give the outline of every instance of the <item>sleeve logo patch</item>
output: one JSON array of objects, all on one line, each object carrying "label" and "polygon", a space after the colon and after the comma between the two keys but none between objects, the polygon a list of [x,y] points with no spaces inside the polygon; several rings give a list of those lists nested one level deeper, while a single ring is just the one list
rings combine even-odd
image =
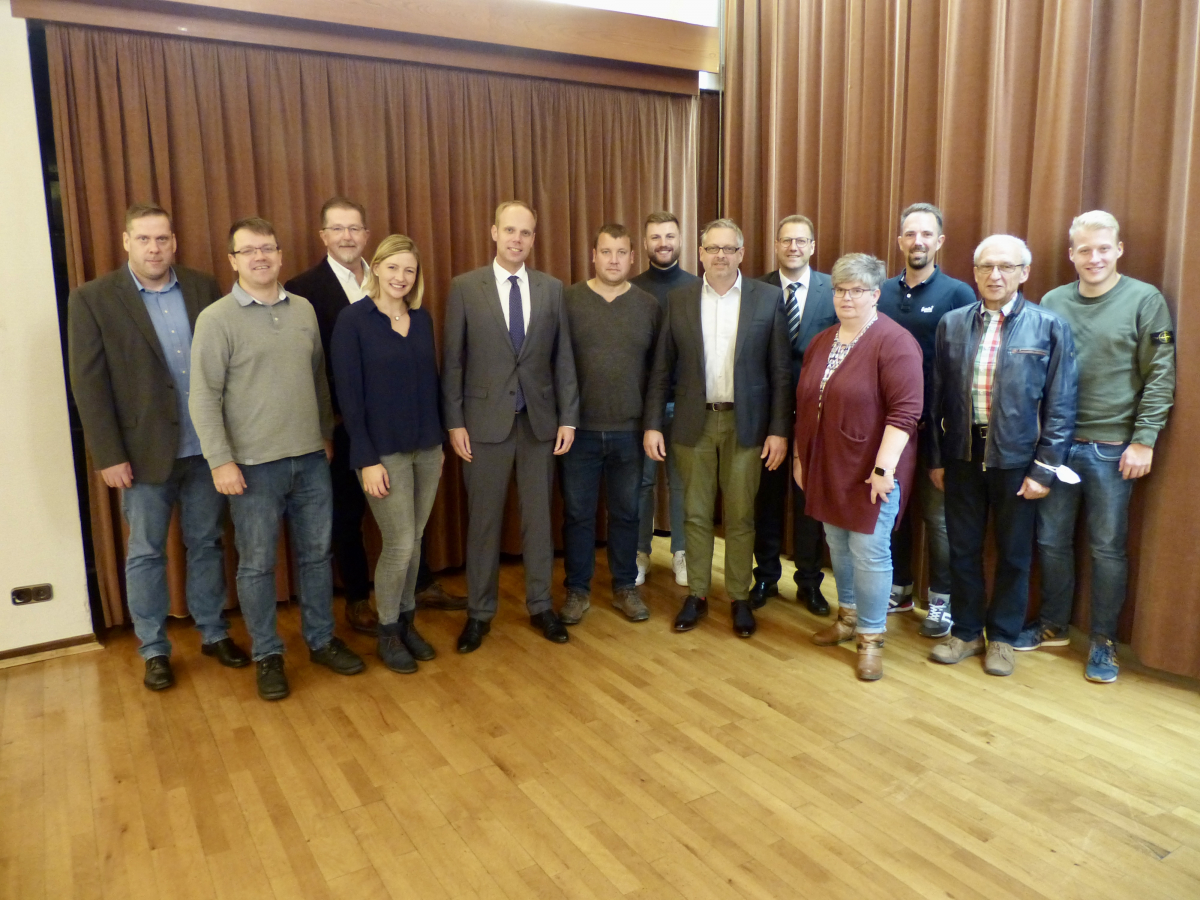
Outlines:
[{"label": "sleeve logo patch", "polygon": [[1151,334],[1151,340],[1155,343],[1164,345],[1173,344],[1174,342],[1174,333],[1170,329]]}]

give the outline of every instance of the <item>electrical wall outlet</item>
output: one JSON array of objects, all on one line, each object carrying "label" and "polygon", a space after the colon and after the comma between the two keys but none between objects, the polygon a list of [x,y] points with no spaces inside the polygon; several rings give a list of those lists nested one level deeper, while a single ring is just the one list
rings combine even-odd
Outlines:
[{"label": "electrical wall outlet", "polygon": [[13,605],[24,605],[51,600],[53,596],[52,584],[47,583],[14,588],[11,593]]}]

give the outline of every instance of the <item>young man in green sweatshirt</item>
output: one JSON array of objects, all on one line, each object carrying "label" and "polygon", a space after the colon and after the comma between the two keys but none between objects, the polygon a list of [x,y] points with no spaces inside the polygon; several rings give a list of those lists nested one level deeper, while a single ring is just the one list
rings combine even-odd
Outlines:
[{"label": "young man in green sweatshirt", "polygon": [[1175,376],[1174,327],[1166,302],[1157,288],[1117,272],[1117,262],[1123,253],[1117,220],[1105,211],[1091,211],[1075,217],[1069,230],[1070,256],[1080,278],[1045,295],[1040,304],[1068,321],[1075,337],[1079,382],[1075,437],[1065,464],[1081,478],[1077,485],[1059,481],[1038,508],[1037,535],[1042,571],[1042,602],[1040,620],[1027,627],[1014,646],[1020,651],[1068,644],[1075,581],[1073,541],[1080,504],[1085,510],[1092,562],[1090,631],[1091,645],[1085,673],[1088,680],[1105,684],[1117,680],[1118,668],[1114,644],[1119,617],[1126,597],[1128,509],[1134,481],[1150,473],[1157,436],[1165,425],[1174,396]]}]

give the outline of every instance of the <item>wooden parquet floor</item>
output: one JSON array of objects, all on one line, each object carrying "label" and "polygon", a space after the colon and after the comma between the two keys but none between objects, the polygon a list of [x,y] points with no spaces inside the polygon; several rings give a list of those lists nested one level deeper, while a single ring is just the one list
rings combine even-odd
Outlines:
[{"label": "wooden parquet floor", "polygon": [[[121,632],[105,650],[0,670],[0,896],[7,898],[355,898],[639,898],[705,900],[788,898],[1008,898],[1181,900],[1200,897],[1200,696],[1193,685],[1128,670],[1111,687],[1087,684],[1078,651],[1021,653],[1012,678],[988,678],[977,659],[949,668],[930,663],[914,616],[893,617],[881,683],[856,682],[851,647],[816,649],[806,639],[818,622],[788,599],[769,602],[753,640],[736,640],[720,602],[698,630],[677,636],[668,627],[684,590],[674,584],[664,543],[646,593],[653,619],[634,626],[612,611],[602,591],[567,646],[552,646],[527,625],[519,565],[505,564],[502,611],[479,653],[461,657],[452,650],[463,613],[422,613],[418,623],[441,655],[412,676],[392,675],[371,657],[366,674],[344,679],[308,663],[294,608],[282,612],[293,695],[277,705],[256,699],[252,669],[226,670],[199,655],[197,633],[182,623],[172,627],[178,686],[159,695],[144,690],[134,636]],[[352,636],[351,645],[370,654],[372,641]]]}]

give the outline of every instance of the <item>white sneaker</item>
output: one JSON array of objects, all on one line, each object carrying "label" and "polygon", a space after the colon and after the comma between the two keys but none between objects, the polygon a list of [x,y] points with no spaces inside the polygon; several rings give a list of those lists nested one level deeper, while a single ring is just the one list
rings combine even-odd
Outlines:
[{"label": "white sneaker", "polygon": [[688,582],[685,551],[676,551],[673,557],[673,567],[677,584],[683,586],[687,586]]},{"label": "white sneaker", "polygon": [[639,586],[644,584],[650,567],[650,557],[648,553],[638,551],[636,555],[636,562],[638,574],[634,584]]}]

